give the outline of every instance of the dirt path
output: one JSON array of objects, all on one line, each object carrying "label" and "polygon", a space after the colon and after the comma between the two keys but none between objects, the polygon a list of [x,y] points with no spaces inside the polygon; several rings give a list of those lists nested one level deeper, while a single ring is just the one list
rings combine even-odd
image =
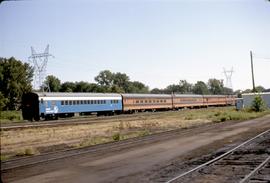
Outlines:
[{"label": "dirt path", "polygon": [[154,174],[168,165],[175,160],[185,160],[205,154],[224,146],[224,142],[228,145],[238,143],[266,129],[270,128],[270,117],[269,115],[262,118],[243,122],[229,122],[197,128],[179,134],[177,138],[165,139],[161,139],[154,143],[139,145],[130,149],[123,149],[117,152],[110,152],[109,148],[107,153],[91,155],[90,153],[79,157],[74,157],[67,160],[58,161],[23,169],[15,172],[11,172],[2,175],[5,182],[37,182],[41,183],[46,182],[127,182],[151,182]]}]

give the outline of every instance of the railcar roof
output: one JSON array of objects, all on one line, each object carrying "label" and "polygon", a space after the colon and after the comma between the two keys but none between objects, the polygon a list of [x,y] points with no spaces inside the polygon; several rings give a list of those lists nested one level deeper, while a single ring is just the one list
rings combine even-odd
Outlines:
[{"label": "railcar roof", "polygon": [[195,97],[202,98],[203,96],[202,95],[190,94],[175,94],[172,96],[177,97]]},{"label": "railcar roof", "polygon": [[163,97],[167,98],[171,98],[171,95],[167,94],[123,94],[122,93],[123,97],[130,98],[165,98]]},{"label": "railcar roof", "polygon": [[36,92],[36,94],[40,97],[121,97],[121,95],[120,94],[110,93],[76,93],[60,92]]},{"label": "railcar roof", "polygon": [[235,97],[235,95],[202,95],[205,97],[211,97],[209,98],[214,97],[226,97],[230,96],[231,97]]},{"label": "railcar roof", "polygon": [[262,92],[260,93],[244,93],[241,95],[247,96],[252,95],[250,96],[255,95],[270,95],[270,92]]}]

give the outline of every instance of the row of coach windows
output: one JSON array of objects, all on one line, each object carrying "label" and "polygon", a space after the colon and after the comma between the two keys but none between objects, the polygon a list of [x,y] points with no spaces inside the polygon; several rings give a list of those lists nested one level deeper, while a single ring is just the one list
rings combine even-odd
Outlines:
[{"label": "row of coach windows", "polygon": [[[61,101],[61,105],[84,105],[88,104],[86,105],[91,104],[106,104],[106,100],[72,100],[72,101],[70,100],[68,101]],[[110,100],[111,105],[112,104],[116,104],[120,102],[117,100]]]},{"label": "row of coach windows", "polygon": [[166,100],[136,100],[137,105],[139,103],[166,103]]},{"label": "row of coach windows", "polygon": [[[181,98],[180,101],[197,101],[197,99],[189,98]],[[198,99],[198,101],[199,101],[199,100]]]}]

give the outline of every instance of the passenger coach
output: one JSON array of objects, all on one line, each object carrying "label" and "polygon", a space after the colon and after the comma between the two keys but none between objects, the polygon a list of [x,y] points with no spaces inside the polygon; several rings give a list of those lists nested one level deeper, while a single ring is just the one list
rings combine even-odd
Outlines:
[{"label": "passenger coach", "polygon": [[122,98],[120,94],[114,94],[92,93],[28,93],[22,96],[22,110],[23,118],[27,120],[34,120],[39,121],[40,117],[45,119],[61,117],[70,116],[74,116],[75,113],[83,113],[88,114],[95,112],[98,114],[107,114],[116,113],[122,111]]},{"label": "passenger coach", "polygon": [[172,109],[172,97],[171,95],[163,94],[122,94],[123,100],[123,111],[126,112],[142,111],[149,110],[157,110]]}]

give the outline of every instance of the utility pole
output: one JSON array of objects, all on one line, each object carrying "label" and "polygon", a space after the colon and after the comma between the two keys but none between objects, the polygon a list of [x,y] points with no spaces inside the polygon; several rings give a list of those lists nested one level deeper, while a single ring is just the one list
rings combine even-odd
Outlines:
[{"label": "utility pole", "polygon": [[253,90],[251,91],[256,92],[255,87],[254,75],[253,62],[253,58],[252,51],[250,51],[251,63],[252,79],[253,89]]}]

